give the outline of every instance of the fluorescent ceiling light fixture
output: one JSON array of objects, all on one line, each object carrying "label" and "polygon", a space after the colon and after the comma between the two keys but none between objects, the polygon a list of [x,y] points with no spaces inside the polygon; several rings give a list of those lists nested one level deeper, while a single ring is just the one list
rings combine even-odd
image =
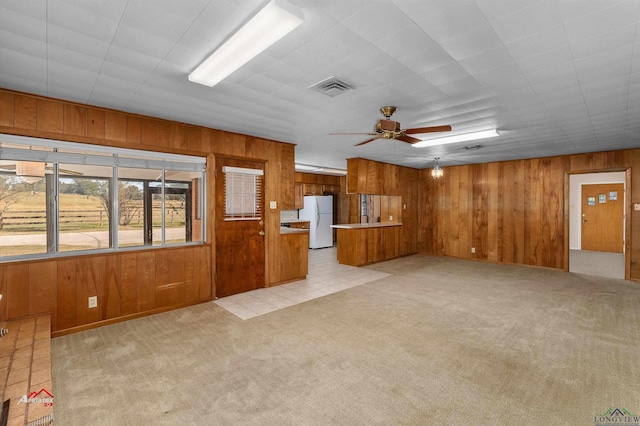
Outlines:
[{"label": "fluorescent ceiling light fixture", "polygon": [[301,10],[283,0],[272,0],[193,71],[188,77],[190,81],[211,87],[218,83],[304,22],[304,14]]},{"label": "fluorescent ceiling light fixture", "polygon": [[475,140],[499,136],[499,135],[495,129],[490,130],[477,132],[457,135],[440,138],[430,139],[419,142],[412,144],[412,146],[417,148],[435,146],[446,144]]},{"label": "fluorescent ceiling light fixture", "polygon": [[347,171],[343,169],[330,168],[305,164],[295,163],[295,171],[310,172],[314,172],[322,174],[345,175],[347,174]]}]

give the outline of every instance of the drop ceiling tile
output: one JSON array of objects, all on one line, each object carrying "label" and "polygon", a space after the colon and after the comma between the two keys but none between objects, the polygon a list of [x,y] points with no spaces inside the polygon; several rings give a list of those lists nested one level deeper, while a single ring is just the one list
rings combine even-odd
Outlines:
[{"label": "drop ceiling tile", "polygon": [[425,17],[419,16],[414,16],[413,19],[424,32],[439,43],[459,37],[464,34],[474,30],[486,24],[486,20],[481,11],[473,1],[469,0],[450,2],[449,6],[444,8],[437,13]]},{"label": "drop ceiling tile", "polygon": [[48,37],[50,48],[49,50],[55,50],[60,54],[63,52],[75,52],[101,60],[105,57],[109,49],[110,42],[104,41],[54,25],[49,25],[48,33]]},{"label": "drop ceiling tile", "polygon": [[426,81],[437,87],[437,86],[468,78],[470,77],[470,73],[461,66],[461,65],[454,61],[451,61],[445,65],[420,74]]},{"label": "drop ceiling tile", "polygon": [[369,41],[374,42],[380,41],[398,32],[415,26],[412,20],[392,3],[370,2],[367,5],[349,17],[342,21],[342,24],[361,37]]},{"label": "drop ceiling tile", "polygon": [[601,9],[596,12],[565,21],[564,26],[570,45],[587,39],[605,34],[627,26],[636,24],[638,17],[638,7],[639,3],[636,1],[622,1],[614,4],[610,7]]},{"label": "drop ceiling tile", "polygon": [[20,85],[22,90],[27,91],[30,83],[42,90],[43,84],[46,89],[46,79],[47,61],[42,57],[28,53],[0,48],[0,76],[5,77],[11,76],[14,77],[22,77],[26,82]]},{"label": "drop ceiling tile", "polygon": [[457,37],[449,40],[443,41],[440,44],[445,51],[455,60],[459,60],[478,55],[482,52],[503,46],[502,42],[495,33],[488,23]]},{"label": "drop ceiling tile", "polygon": [[486,88],[491,89],[508,90],[509,86],[514,85],[524,85],[528,84],[517,64],[512,61],[492,69],[481,72],[474,73],[473,77]]},{"label": "drop ceiling tile", "polygon": [[45,41],[39,39],[23,36],[25,35],[5,31],[0,28],[0,48],[4,49],[7,51],[13,51],[42,58],[46,58],[46,51],[47,47]]},{"label": "drop ceiling tile", "polygon": [[375,69],[371,70],[369,74],[372,78],[379,82],[383,85],[389,84],[392,82],[409,78],[416,75],[415,73],[405,67],[401,64],[397,62],[393,62]]},{"label": "drop ceiling tile", "polygon": [[505,46],[514,59],[520,59],[538,55],[558,48],[568,44],[563,27],[560,24],[535,33],[506,42]]},{"label": "drop ceiling tile", "polygon": [[632,55],[636,32],[636,24],[622,27],[610,32],[594,37],[579,41],[570,45],[574,59],[578,60],[595,55],[601,54],[627,46],[628,48],[624,50],[624,55]]},{"label": "drop ceiling tile", "polygon": [[324,0],[321,2],[314,2],[314,7],[318,7],[325,13],[338,21],[343,21],[370,5],[370,0],[354,0],[346,2],[343,0]]},{"label": "drop ceiling tile", "polygon": [[399,59],[412,56],[416,52],[424,51],[427,46],[433,48],[437,45],[434,40],[424,33],[421,29],[414,25],[410,25],[401,30],[379,40],[375,44],[378,48],[394,58]]},{"label": "drop ceiling tile", "polygon": [[[171,42],[140,30],[134,27],[121,23],[118,28],[113,40],[113,45],[122,47],[134,52],[159,59],[163,59],[169,52],[173,46]],[[135,59],[132,55],[131,60]]]},{"label": "drop ceiling tile", "polygon": [[537,3],[539,3],[539,0],[474,0],[484,15],[489,20],[493,20],[506,17],[506,16],[511,15],[528,8]]},{"label": "drop ceiling tile", "polygon": [[615,63],[607,65],[601,65],[597,61],[582,65],[579,69],[576,64],[576,70],[578,78],[581,84],[586,85],[608,79],[616,78],[622,76],[628,76],[631,66],[630,62],[626,63]]},{"label": "drop ceiling tile", "polygon": [[565,45],[553,50],[534,56],[518,59],[516,61],[524,74],[534,73],[542,70],[571,62],[573,61],[569,47]]},{"label": "drop ceiling tile", "polygon": [[496,33],[504,43],[510,42],[526,36],[538,33],[545,30],[560,26],[562,22],[560,15],[557,9],[555,0],[543,0],[528,7],[503,17],[496,19],[490,21]]},{"label": "drop ceiling tile", "polygon": [[148,56],[124,47],[112,45],[109,50],[109,52],[105,59],[105,63],[113,63],[136,71],[137,72],[142,72],[148,74],[152,72],[157,67],[160,62],[157,58]]},{"label": "drop ceiling tile", "polygon": [[370,70],[396,62],[396,60],[370,43],[359,50],[346,54],[342,60],[357,69],[361,71],[369,72]]},{"label": "drop ceiling tile", "polygon": [[76,69],[90,72],[97,75],[103,63],[102,59],[87,55],[76,50],[69,50],[55,46],[51,46],[48,51],[49,55],[49,62],[50,66],[57,64],[64,64],[71,69]]},{"label": "drop ceiling tile", "polygon": [[417,74],[421,74],[441,67],[447,65],[454,63],[453,58],[436,43],[433,42],[428,44],[426,49],[417,51],[413,55],[409,55],[397,60]]},{"label": "drop ceiling tile", "polygon": [[[293,66],[304,64],[309,67],[318,66],[328,62],[337,61],[350,54],[358,50],[368,47],[370,43],[355,34],[346,27],[342,25],[337,25],[302,46],[305,48],[299,48],[281,59],[283,62]],[[331,46],[330,50],[326,46]]]},{"label": "drop ceiling tile", "polygon": [[3,36],[0,40],[0,45],[4,45],[8,41],[5,37],[12,35],[20,35],[19,39],[26,38],[40,40],[44,42],[46,38],[45,11],[45,7],[41,7],[26,8],[16,7],[19,3],[30,4],[36,6],[37,2],[4,2],[0,7],[0,26]]},{"label": "drop ceiling tile", "polygon": [[473,75],[487,71],[513,62],[513,59],[504,46],[500,45],[489,50],[483,51],[476,55],[458,61],[469,73]]},{"label": "drop ceiling tile", "polygon": [[602,79],[585,84],[584,83],[581,87],[585,95],[588,95],[601,92],[606,92],[619,89],[623,91],[628,94],[628,88],[629,78],[626,74],[621,76]]},{"label": "drop ceiling tile", "polygon": [[[151,1],[145,0],[139,0],[134,2],[128,2],[119,24],[134,27],[139,31],[173,43],[177,40],[185,33],[192,23],[193,19],[202,11],[204,5],[200,2],[184,2],[183,7],[178,9],[188,16],[182,18],[181,13],[175,12],[175,8],[169,11],[167,6],[158,5]],[[196,6],[197,11],[193,11],[193,6]]]},{"label": "drop ceiling tile", "polygon": [[[128,0],[112,0],[101,2],[87,2],[83,0],[56,0],[55,7],[71,8],[71,7],[84,10],[92,14],[94,19],[106,19],[119,21],[128,2]],[[38,3],[36,2],[25,2],[28,3]],[[49,8],[52,8],[51,4]]]},{"label": "drop ceiling tile", "polygon": [[[111,41],[118,27],[119,19],[112,19],[105,16],[96,15],[96,13],[84,7],[66,2],[56,2],[51,4],[48,9],[47,18],[48,29],[51,30],[51,27],[57,27],[63,29],[68,33],[83,37],[99,40],[105,44]],[[120,7],[120,14],[124,9],[124,3],[120,2],[113,2],[114,9]]]}]

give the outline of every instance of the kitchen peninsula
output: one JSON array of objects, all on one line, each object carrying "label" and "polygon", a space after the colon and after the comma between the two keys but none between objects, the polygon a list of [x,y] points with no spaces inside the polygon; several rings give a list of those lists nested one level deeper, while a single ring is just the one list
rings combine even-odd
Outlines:
[{"label": "kitchen peninsula", "polygon": [[402,230],[402,223],[396,222],[376,222],[372,223],[360,223],[332,225],[332,228],[337,229],[337,259],[340,264],[355,266],[362,266],[395,258],[402,255],[400,248],[400,241]]}]

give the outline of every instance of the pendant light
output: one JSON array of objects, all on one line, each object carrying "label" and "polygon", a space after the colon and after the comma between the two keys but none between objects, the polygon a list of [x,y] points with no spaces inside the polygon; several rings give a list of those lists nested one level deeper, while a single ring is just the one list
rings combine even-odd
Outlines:
[{"label": "pendant light", "polygon": [[443,169],[440,168],[439,163],[439,157],[436,157],[435,160],[435,165],[433,169],[431,171],[431,175],[433,179],[438,179],[442,177],[443,175]]}]

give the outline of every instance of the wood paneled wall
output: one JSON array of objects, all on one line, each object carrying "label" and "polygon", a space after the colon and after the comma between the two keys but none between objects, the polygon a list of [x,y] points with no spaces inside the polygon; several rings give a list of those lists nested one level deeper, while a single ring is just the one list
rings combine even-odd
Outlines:
[{"label": "wood paneled wall", "polygon": [[[569,173],[595,172],[631,169],[633,182],[640,178],[640,150],[615,151],[448,167],[444,167],[444,177],[433,181],[427,168],[419,172],[420,207],[418,241],[419,250],[424,253],[495,262],[541,266],[562,269],[567,266],[568,228],[568,198],[565,181]],[[640,215],[632,211],[630,237],[627,242],[631,257],[630,278],[640,279]],[[627,189],[627,203],[640,202],[640,185],[629,185]],[[475,253],[471,253],[471,247],[475,247]]]},{"label": "wood paneled wall", "polygon": [[[52,312],[54,330],[58,332],[131,315],[140,315],[215,298],[212,266],[215,262],[215,253],[210,243],[216,237],[210,225],[206,231],[208,244],[197,248],[184,248],[179,253],[172,249],[154,249],[131,254],[83,255],[76,257],[6,263],[0,266],[0,290],[5,296],[0,302],[0,321],[37,313]],[[228,156],[265,161],[265,201],[277,201],[278,209],[265,209],[266,261],[265,285],[280,282],[282,273],[277,255],[284,241],[279,234],[279,210],[294,208],[294,145],[202,127],[0,89],[0,133],[45,138],[100,145],[182,154],[206,156],[208,170],[214,170],[215,156]],[[209,225],[213,224],[214,176],[208,173],[207,220]],[[92,294],[99,295],[99,309],[87,310],[87,297]],[[198,278],[190,277],[187,269],[174,259],[183,259],[183,252],[186,264],[193,263]]]},{"label": "wood paneled wall", "polygon": [[[52,312],[52,331],[57,334],[64,330],[81,329],[93,323],[108,322],[121,318],[131,318],[146,313],[150,313],[210,300],[212,288],[211,284],[210,245],[201,245],[176,248],[97,255],[92,255],[0,265],[0,291],[6,296],[5,315],[10,319]],[[98,308],[89,309],[87,301],[92,296],[98,296]]]}]

